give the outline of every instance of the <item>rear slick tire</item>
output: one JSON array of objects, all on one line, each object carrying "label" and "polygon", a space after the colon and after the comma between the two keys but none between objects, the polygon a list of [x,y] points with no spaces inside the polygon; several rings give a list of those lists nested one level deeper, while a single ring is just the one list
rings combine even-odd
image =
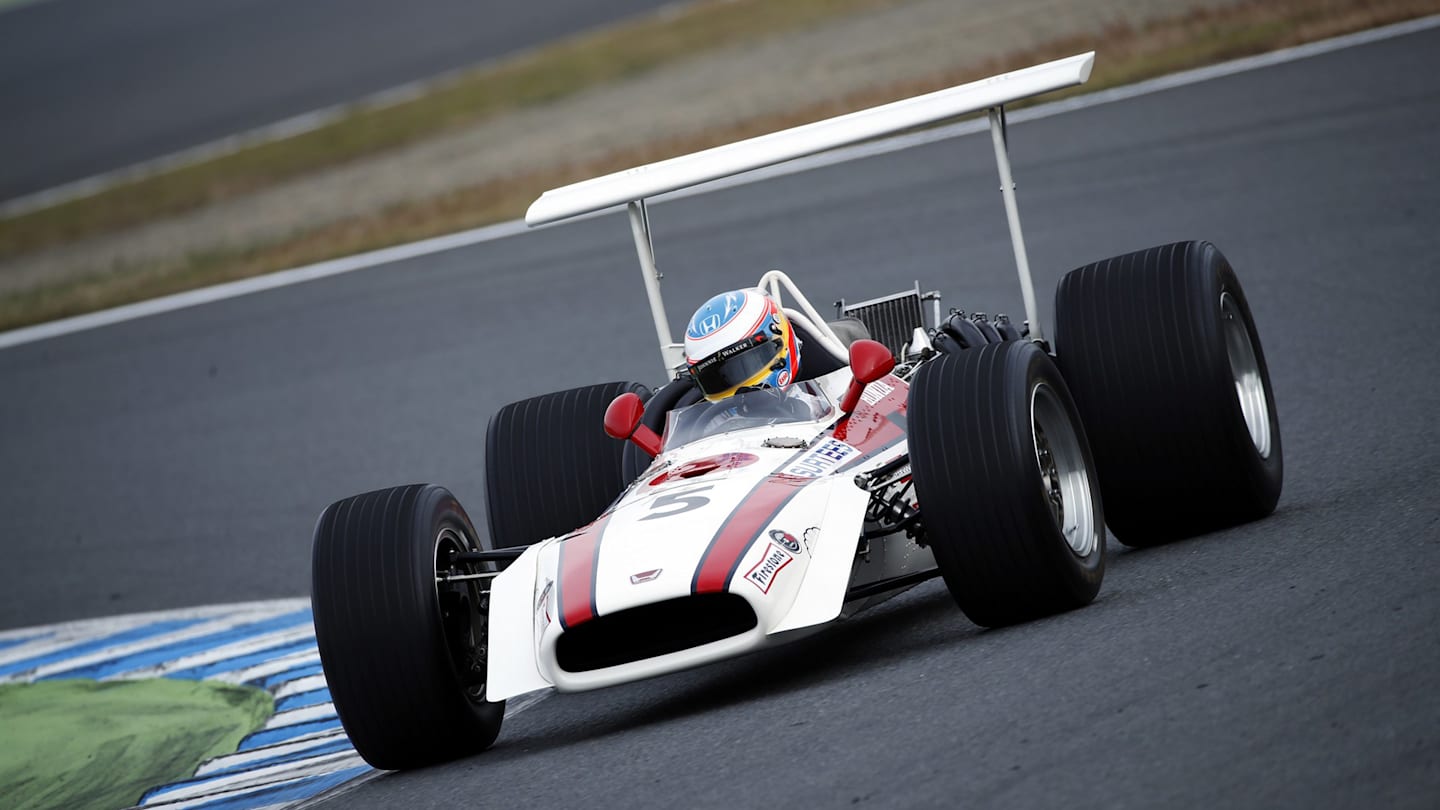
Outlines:
[{"label": "rear slick tire", "polygon": [[1251,312],[1233,268],[1213,243],[1194,241],[1160,246],[1087,265],[1066,274],[1056,292],[1056,354],[1093,442],[1111,532],[1129,546],[1151,546],[1256,520],[1273,512],[1283,485],[1283,462],[1278,417],[1267,365]]},{"label": "rear slick tire", "polygon": [[1008,625],[1087,605],[1095,598],[1103,581],[1105,549],[1104,512],[1086,434],[1065,382],[1047,354],[1030,342],[1006,341],[936,358],[919,370],[910,388],[908,414],[911,463],[924,533],[951,594],[962,611],[977,624],[987,627]]},{"label": "rear slick tire", "polygon": [[335,709],[356,751],[375,768],[397,770],[431,765],[482,751],[493,743],[501,727],[506,704],[485,700],[488,597],[475,580],[438,584],[438,573],[481,573],[480,566],[451,563],[450,552],[481,549],[475,531],[461,505],[445,488],[430,485],[410,485],[353,496],[333,504],[321,514],[315,530],[312,565],[312,605],[319,654]]},{"label": "rear slick tire", "polygon": [[523,546],[568,533],[595,520],[649,463],[650,458],[626,457],[626,443],[607,436],[603,426],[605,410],[617,396],[631,391],[648,400],[651,391],[638,383],[612,382],[551,393],[505,405],[492,417],[487,428],[485,474],[489,535],[496,548]]}]

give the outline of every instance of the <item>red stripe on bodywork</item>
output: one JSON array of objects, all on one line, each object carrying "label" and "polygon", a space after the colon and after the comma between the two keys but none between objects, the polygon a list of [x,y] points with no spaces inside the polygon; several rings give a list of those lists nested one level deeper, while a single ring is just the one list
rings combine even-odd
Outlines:
[{"label": "red stripe on bodywork", "polygon": [[780,511],[811,480],[789,476],[773,475],[761,481],[745,498],[740,506],[729,516],[711,541],[697,569],[692,582],[692,593],[724,592],[745,554],[755,539]]},{"label": "red stripe on bodywork", "polygon": [[[700,562],[692,581],[692,593],[726,592],[742,560],[756,540],[790,500],[813,479],[772,474],[759,483],[726,520],[712,540]],[[843,465],[836,473],[851,468],[885,451],[906,438],[904,423],[908,397],[908,384],[892,375],[883,379],[893,389],[873,406],[863,401],[851,415],[837,423],[832,435],[860,449],[861,455]],[[803,456],[804,450],[790,460]]]},{"label": "red stripe on bodywork", "polygon": [[861,451],[861,455],[845,464],[840,470],[852,468],[894,445],[906,436],[904,424],[908,403],[908,384],[893,376],[888,376],[881,381],[894,389],[874,405],[861,401],[854,412],[836,424],[832,434],[837,439],[847,442]]},{"label": "red stripe on bodywork", "polygon": [[562,628],[567,630],[597,616],[595,581],[601,538],[611,515],[606,514],[576,534],[561,541],[559,551],[559,589],[557,597]]}]

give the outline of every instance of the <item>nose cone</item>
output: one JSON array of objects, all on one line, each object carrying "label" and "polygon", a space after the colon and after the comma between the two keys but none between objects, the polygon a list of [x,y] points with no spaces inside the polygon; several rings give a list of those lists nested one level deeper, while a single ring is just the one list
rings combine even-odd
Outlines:
[{"label": "nose cone", "polygon": [[[606,615],[649,603],[708,593],[733,592],[753,603],[763,622],[785,598],[775,584],[802,578],[808,555],[798,539],[807,527],[818,525],[823,514],[823,502],[801,503],[810,480],[773,473],[773,468],[789,460],[794,451],[767,451],[775,457],[756,460],[756,454],[728,452],[676,464],[667,471],[637,485],[649,491],[633,495],[611,515],[594,555],[594,591],[597,614]],[[796,511],[814,512],[814,516],[800,517]]]}]

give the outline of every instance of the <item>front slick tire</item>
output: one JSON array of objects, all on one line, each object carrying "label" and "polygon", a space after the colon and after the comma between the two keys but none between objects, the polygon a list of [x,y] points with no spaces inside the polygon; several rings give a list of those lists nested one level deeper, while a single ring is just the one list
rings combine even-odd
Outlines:
[{"label": "front slick tire", "polygon": [[487,607],[477,579],[437,584],[437,572],[478,573],[481,566],[450,563],[451,552],[480,549],[472,523],[458,502],[444,487],[411,485],[362,494],[334,503],[322,513],[315,531],[312,566],[312,603],[319,654],[336,711],[355,749],[372,766],[382,769],[408,769],[437,763],[482,751],[498,736],[505,704],[485,701]]},{"label": "front slick tire", "polygon": [[1104,517],[1090,449],[1067,386],[1049,356],[1030,342],[1008,341],[939,357],[919,370],[909,392],[909,442],[915,487],[926,538],[953,598],[970,620],[986,628],[1007,625],[1087,605],[1095,598],[1103,581],[1105,548]]}]

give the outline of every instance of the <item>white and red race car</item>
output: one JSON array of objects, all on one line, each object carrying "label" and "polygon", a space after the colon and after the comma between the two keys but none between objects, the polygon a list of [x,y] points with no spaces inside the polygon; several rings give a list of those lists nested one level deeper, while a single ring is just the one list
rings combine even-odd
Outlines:
[{"label": "white and red race car", "polygon": [[[747,653],[812,631],[929,578],[941,575],[962,612],[983,627],[1016,623],[1088,604],[1104,578],[1106,528],[1127,545],[1154,544],[1264,517],[1274,509],[1282,483],[1282,459],[1274,398],[1254,322],[1234,271],[1213,244],[1186,241],[1089,264],[1069,273],[1058,287],[1054,337],[1041,334],[1015,201],[1004,134],[1004,104],[1086,81],[1094,54],[1082,55],[557,189],[536,200],[526,220],[539,224],[626,204],[669,381],[653,392],[636,383],[609,383],[540,396],[501,408],[489,425],[486,458],[488,542],[483,541],[459,503],[441,486],[413,485],[357,495],[327,507],[315,528],[312,599],[319,650],[334,704],[355,749],[375,767],[408,769],[485,749],[498,735],[506,699],[543,689],[578,691],[624,683]],[[781,271],[769,271],[756,284],[781,303],[803,346],[800,374],[786,389],[750,390],[718,403],[704,400],[688,376],[661,301],[644,201],[660,193],[987,109],[1028,319],[1023,329],[1005,319],[940,313],[937,294],[916,290],[847,306],[829,323]]]}]

